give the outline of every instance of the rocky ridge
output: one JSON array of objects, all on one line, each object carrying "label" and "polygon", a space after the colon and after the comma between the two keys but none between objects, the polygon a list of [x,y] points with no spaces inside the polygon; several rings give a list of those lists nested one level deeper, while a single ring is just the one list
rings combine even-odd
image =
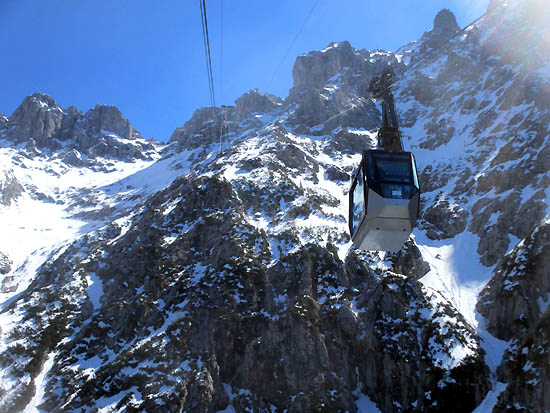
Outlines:
[{"label": "rocky ridge", "polygon": [[[21,410],[30,403],[47,410],[240,411],[361,411],[365,399],[381,411],[502,411],[511,409],[542,410],[550,408],[545,393],[548,383],[548,300],[550,289],[544,274],[548,258],[549,169],[547,163],[549,109],[544,97],[550,83],[544,72],[550,62],[538,58],[524,66],[527,56],[545,46],[535,34],[548,33],[542,18],[524,26],[535,1],[512,5],[494,0],[486,17],[437,57],[412,73],[404,71],[435,34],[457,31],[447,11],[437,15],[432,31],[396,52],[357,51],[343,41],[296,59],[294,87],[284,101],[253,91],[236,101],[236,107],[202,108],[174,135],[160,160],[110,186],[114,193],[153,174],[160,182],[151,195],[104,214],[104,227],[82,232],[51,252],[28,286],[2,303],[2,341],[0,362],[5,380],[0,395],[2,409]],[[366,88],[377,67],[390,63],[401,76],[394,89],[406,144],[417,156],[423,191],[423,213],[415,234],[397,254],[361,252],[350,249],[345,216],[348,179],[363,149],[373,144],[380,115]],[[518,33],[530,42],[516,50],[508,39]],[[495,337],[505,341],[506,352],[494,351]],[[36,386],[45,390],[40,400],[33,400]]]},{"label": "rocky ridge", "polygon": [[54,151],[61,157],[74,166],[81,166],[84,162],[84,157],[91,162],[98,157],[104,157],[127,161],[138,159],[153,159],[156,151],[152,143],[142,138],[139,132],[133,128],[129,122],[115,106],[97,105],[84,114],[73,106],[63,110],[50,96],[41,93],[37,93],[24,99],[21,104],[9,118],[5,118],[0,126],[0,136],[4,135],[6,140],[15,144],[22,144],[31,156],[37,154],[42,150]]}]

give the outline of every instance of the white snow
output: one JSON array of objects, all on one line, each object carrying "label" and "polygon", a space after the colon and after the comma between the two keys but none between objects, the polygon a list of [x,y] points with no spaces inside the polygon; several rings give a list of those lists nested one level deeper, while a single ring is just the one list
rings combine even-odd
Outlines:
[{"label": "white snow", "polygon": [[[12,272],[0,277],[0,282],[14,276],[18,281],[17,290],[0,294],[0,306],[2,310],[31,284],[41,264],[65,251],[68,244],[118,216],[126,215],[114,221],[124,234],[131,228],[133,217],[125,212],[146,197],[164,188],[177,178],[194,172],[190,158],[207,153],[201,165],[214,161],[219,166],[223,177],[235,186],[256,184],[260,187],[269,187],[271,178],[265,170],[243,170],[237,165],[243,160],[279,161],[268,152],[274,148],[269,130],[278,131],[275,120],[283,122],[294,113],[290,110],[279,117],[257,113],[241,122],[241,128],[249,122],[262,125],[264,135],[252,136],[256,131],[233,137],[230,154],[222,154],[217,142],[208,147],[174,153],[159,160],[128,163],[104,160],[103,170],[83,167],[69,167],[57,158],[36,157],[32,159],[17,155],[16,149],[0,146],[0,165],[12,165],[15,177],[26,187],[26,192],[9,207],[0,207],[0,250],[13,261]],[[348,172],[359,163],[361,155],[328,155],[323,152],[332,134],[311,137],[289,132],[284,137],[300,148],[320,166],[316,175],[296,169],[289,171],[289,180],[305,194],[290,200],[280,199],[280,212],[274,221],[267,213],[251,209],[244,214],[248,223],[266,234],[272,255],[270,265],[274,265],[284,256],[311,242],[323,245],[332,244],[337,248],[339,258],[344,261],[352,244],[340,234],[347,233],[348,183],[327,180],[327,169],[336,166]],[[494,267],[482,266],[477,251],[479,237],[467,231],[451,239],[431,241],[422,230],[415,229],[414,237],[423,257],[430,264],[430,271],[420,280],[426,291],[434,290],[432,305],[449,300],[481,337],[486,362],[492,372],[493,388],[475,412],[491,411],[506,384],[496,382],[495,371],[510,343],[498,340],[488,333],[485,320],[474,310],[479,293],[492,276]],[[402,115],[419,107],[418,118],[413,127],[403,129],[404,135],[417,138],[409,143],[414,150],[420,171],[430,164],[436,172],[440,166],[450,165],[457,170],[471,167],[475,174],[473,178],[481,178],[494,168],[492,162],[509,141],[496,133],[490,144],[490,154],[481,167],[473,167],[468,155],[472,151],[481,149],[474,132],[479,113],[435,113],[433,118],[422,115],[423,106],[412,98],[399,104],[398,110]],[[455,341],[443,347],[432,340],[433,356],[441,367],[451,368],[471,354],[471,348]],[[446,144],[430,149],[420,147],[429,124],[440,122],[455,129],[454,137]],[[98,275],[90,271],[81,284],[95,310],[101,307],[103,284]],[[338,206],[327,205],[294,219],[287,217],[292,208],[306,206],[313,194],[337,200]],[[21,321],[22,313],[11,310],[0,312],[1,337],[0,352],[8,345],[6,338],[13,327]],[[44,381],[56,355],[52,352],[37,379],[37,393],[25,411],[35,411],[43,398]],[[100,412],[111,411],[119,400],[130,393],[137,404],[142,397],[136,387],[116,395],[96,400]],[[80,359],[73,365],[80,374],[92,375],[106,360],[97,355],[87,359]],[[436,191],[422,195],[427,204],[448,197],[452,205],[455,201],[450,196],[457,182],[456,177]],[[524,104],[509,110],[496,110],[495,126],[517,115],[530,113],[532,106]],[[195,284],[201,282],[210,267],[202,263],[194,263],[181,272]],[[495,103],[509,84],[492,91],[482,88],[471,96],[478,104],[485,100]],[[168,313],[163,326],[142,340],[127,345],[137,347],[163,333],[167,326],[182,316],[183,312]],[[101,207],[112,207],[119,214],[107,214],[106,221],[95,221],[76,214],[97,210]],[[356,406],[360,412],[378,412],[376,405],[358,389],[354,393],[357,398]],[[419,72],[432,79],[437,77],[446,57],[420,67]],[[324,88],[324,96],[329,102],[340,89],[342,77],[337,73]],[[365,148],[376,145],[376,131],[347,128],[348,132],[365,138]],[[493,191],[461,201],[466,210],[482,198],[507,197],[512,191],[498,194]],[[201,220],[183,224],[179,232],[164,235],[165,244],[171,244]],[[407,63],[420,45],[412,42],[402,48],[396,58]],[[181,199],[177,198],[162,205],[162,214],[169,220]],[[521,190],[521,202],[525,202],[541,189],[532,184]],[[298,245],[281,240],[278,236],[291,229],[299,239]],[[542,313],[550,308],[550,294],[536,300]],[[230,385],[223,384],[230,399],[250,392],[241,389],[234,393]],[[530,154],[520,159],[514,159],[497,167],[511,168],[528,159]],[[342,294],[343,288],[329,288],[324,295],[335,298]],[[373,259],[372,268],[383,268],[384,254],[378,254],[378,261]],[[115,140],[127,141],[111,131],[102,129],[101,133]],[[375,51],[368,57],[373,60],[381,55],[392,56],[389,52]],[[488,223],[495,226],[501,213],[494,212]],[[450,324],[451,317],[440,316],[441,325]],[[275,302],[286,303],[290,298],[280,294]],[[457,106],[464,93],[450,99]],[[521,240],[511,236],[510,249]],[[341,44],[333,43],[321,51],[326,52]],[[448,88],[458,90],[462,84],[451,83]],[[213,168],[203,176],[213,176],[217,169]],[[389,284],[390,292],[399,288],[397,284]],[[546,189],[545,203],[550,199],[550,189]],[[351,302],[352,311],[357,314],[356,302]],[[50,200],[40,200],[36,193],[42,194]],[[165,308],[164,300],[158,300],[159,308]],[[322,124],[310,130],[323,131]],[[543,81],[549,73],[539,73]],[[398,97],[400,81],[395,88]],[[189,368],[189,362],[184,362],[183,367]],[[230,405],[225,411],[234,412]],[[111,359],[118,355],[106,354]],[[276,144],[289,144],[282,140]]]},{"label": "white snow", "polygon": [[355,395],[359,398],[358,399],[355,403],[359,413],[379,413],[380,411],[377,407],[375,403],[371,401],[369,397],[364,394],[360,393]]},{"label": "white snow", "polygon": [[545,298],[539,297],[537,301],[541,314],[545,313],[550,307],[550,293],[547,293]]},{"label": "white snow", "polygon": [[101,279],[93,272],[89,272],[86,278],[88,286],[86,289],[87,295],[88,293],[89,298],[93,305],[94,309],[98,309],[102,306],[100,301],[103,294],[103,287]]},{"label": "white snow", "polygon": [[235,410],[232,405],[232,402],[235,398],[236,397],[240,395],[247,395],[251,396],[251,394],[249,390],[241,389],[239,389],[237,393],[233,392],[232,388],[230,384],[223,383],[224,390],[227,395],[229,399],[229,404],[227,408],[223,410],[219,410],[218,413],[235,413]]},{"label": "white snow", "polygon": [[479,293],[489,280],[492,275],[492,268],[483,266],[476,251],[478,241],[478,237],[466,231],[452,239],[439,241],[430,240],[420,231],[415,231],[415,239],[424,259],[430,264],[431,270],[420,280],[423,284],[440,292],[460,311],[471,325],[477,327],[477,322],[475,312],[475,307]]},{"label": "white snow", "polygon": [[506,342],[498,339],[493,336],[487,331],[486,321],[478,312],[476,315],[478,320],[477,331],[481,339],[481,346],[485,352],[485,361],[494,376],[496,369],[500,364],[505,351],[509,348],[511,342]]},{"label": "white snow", "polygon": [[493,387],[488,393],[485,398],[482,402],[472,413],[488,413],[493,412],[493,409],[496,404],[498,400],[499,395],[504,391],[506,387],[506,383],[497,382]]},{"label": "white snow", "polygon": [[35,393],[33,397],[29,403],[22,412],[25,413],[38,413],[44,410],[37,408],[43,401],[44,396],[45,392],[45,378],[46,376],[53,366],[54,360],[57,353],[52,351],[48,356],[44,364],[40,373],[36,377],[34,381],[35,389]]},{"label": "white snow", "polygon": [[[115,411],[116,404],[123,398],[132,393],[130,404],[141,401],[142,397],[141,393],[137,387],[134,386],[129,389],[116,394],[111,397],[102,397],[95,401],[95,405],[98,413],[111,413]],[[116,410],[117,411],[121,410]]]}]

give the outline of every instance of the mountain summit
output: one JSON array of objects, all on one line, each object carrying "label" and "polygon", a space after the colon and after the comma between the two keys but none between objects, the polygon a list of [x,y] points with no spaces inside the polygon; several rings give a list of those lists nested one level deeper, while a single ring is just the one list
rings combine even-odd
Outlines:
[{"label": "mountain summit", "polygon": [[[193,117],[175,131],[168,146],[159,147],[137,135],[116,109],[99,107],[84,114],[73,108],[62,109],[43,94],[25,98],[24,108],[6,120],[0,117],[0,159],[6,170],[1,176],[0,226],[6,236],[0,237],[1,359],[0,410],[13,412],[34,408],[49,411],[292,411],[400,412],[405,411],[499,412],[512,410],[549,411],[550,284],[546,275],[550,256],[550,106],[548,100],[550,64],[545,54],[546,20],[531,18],[532,2],[498,3],[474,26],[449,40],[458,29],[450,11],[439,12],[432,30],[394,52],[358,50],[345,41],[297,57],[293,72],[294,85],[285,100],[254,90],[237,99],[235,106],[197,109]],[[365,149],[375,147],[381,112],[367,85],[387,65],[397,74],[393,88],[405,148],[415,153],[423,193],[418,227],[400,251],[391,253],[352,249],[347,226],[349,180]],[[124,156],[127,145],[137,145],[136,156]],[[445,48],[436,47],[436,36],[447,38]],[[111,153],[117,141],[121,152]]]},{"label": "mountain summit", "polygon": [[55,151],[62,149],[76,151],[80,154],[92,158],[99,156],[125,160],[138,159],[154,159],[154,148],[152,144],[141,137],[140,133],[131,126],[129,122],[115,106],[98,105],[84,114],[73,106],[63,110],[52,97],[42,93],[36,93],[31,96],[26,97],[21,104],[7,120],[4,124],[5,138],[16,144],[24,143],[32,153],[45,149]]},{"label": "mountain summit", "polygon": [[443,9],[438,12],[434,20],[434,26],[431,32],[435,34],[443,34],[449,37],[461,30],[456,21],[455,15],[451,11],[447,9]]}]

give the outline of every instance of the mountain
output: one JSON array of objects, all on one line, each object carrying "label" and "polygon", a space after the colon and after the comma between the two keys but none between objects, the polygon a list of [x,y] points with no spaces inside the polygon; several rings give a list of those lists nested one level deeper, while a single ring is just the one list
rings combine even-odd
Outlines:
[{"label": "mountain", "polygon": [[[143,138],[115,107],[99,106],[84,114],[75,108],[61,109],[51,97],[39,93],[27,98],[10,117],[0,116],[0,297],[1,411],[238,411],[421,411],[482,412],[549,410],[550,284],[546,276],[550,257],[550,73],[548,11],[540,1],[492,1],[485,17],[461,33],[451,12],[443,9],[422,37],[393,52],[357,50],[344,41],[298,57],[293,70],[294,85],[285,100],[253,89],[230,106],[200,109],[162,145]],[[415,153],[423,190],[421,218],[412,236],[398,253],[366,252],[351,248],[346,221],[349,179],[365,148],[374,147],[381,116],[379,106],[367,90],[371,79],[389,64],[397,75],[394,90],[405,147]]]}]

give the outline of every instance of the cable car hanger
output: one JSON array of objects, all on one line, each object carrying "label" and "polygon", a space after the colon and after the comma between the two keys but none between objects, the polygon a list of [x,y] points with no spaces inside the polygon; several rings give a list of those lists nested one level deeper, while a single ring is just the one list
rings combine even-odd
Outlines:
[{"label": "cable car hanger", "polygon": [[420,199],[420,188],[414,155],[410,152],[404,152],[391,88],[393,81],[393,75],[389,67],[386,67],[380,77],[374,77],[369,86],[373,97],[382,101],[382,125],[378,133],[378,148],[363,151],[361,163],[353,175],[349,195],[349,230],[354,247],[364,250],[389,251],[393,252],[398,251],[410,236],[418,218]]}]

